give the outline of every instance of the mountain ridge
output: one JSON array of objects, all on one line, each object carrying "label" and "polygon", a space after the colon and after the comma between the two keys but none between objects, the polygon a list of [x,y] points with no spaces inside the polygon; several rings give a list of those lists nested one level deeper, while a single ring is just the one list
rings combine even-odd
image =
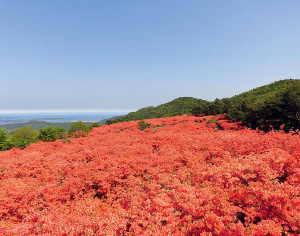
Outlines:
[{"label": "mountain ridge", "polygon": [[[132,112],[113,120],[108,120],[107,124],[130,121],[166,117],[187,114],[191,114],[214,115],[223,113],[227,113],[230,119],[242,122],[249,127],[254,128],[261,127],[264,131],[271,127],[277,129],[284,123],[286,130],[293,128],[295,129],[300,128],[299,123],[300,105],[300,79],[284,79],[265,85],[253,89],[231,97],[219,99],[217,98],[213,101],[207,101],[202,99],[190,97],[180,97],[168,102],[155,107],[151,106],[139,109],[135,112]],[[290,100],[294,100],[292,105]],[[265,112],[270,112],[271,116]],[[273,121],[271,115],[275,117]],[[292,113],[289,109],[293,110]]]}]

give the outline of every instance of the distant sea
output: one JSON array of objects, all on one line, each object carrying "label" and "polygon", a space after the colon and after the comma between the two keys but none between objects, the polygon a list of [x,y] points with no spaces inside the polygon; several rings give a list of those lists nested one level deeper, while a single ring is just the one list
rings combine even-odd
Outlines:
[{"label": "distant sea", "polygon": [[79,121],[90,122],[98,122],[104,119],[109,119],[116,116],[121,116],[126,114],[129,112],[92,112],[48,112],[40,113],[34,112],[36,113],[0,113],[0,126],[2,125],[18,123],[24,123],[33,120],[48,122],[54,123],[75,122]]}]

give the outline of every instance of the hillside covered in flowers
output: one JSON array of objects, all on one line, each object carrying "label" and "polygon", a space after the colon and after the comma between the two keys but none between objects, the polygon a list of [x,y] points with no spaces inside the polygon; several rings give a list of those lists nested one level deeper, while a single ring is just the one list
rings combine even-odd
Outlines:
[{"label": "hillside covered in flowers", "polygon": [[88,137],[72,138],[70,143],[60,139],[54,142],[39,142],[22,150],[15,148],[0,153],[0,235],[237,235],[300,235],[300,136],[295,132],[285,133],[281,131],[264,132],[245,128],[236,123],[229,123],[224,115],[216,116],[198,117],[187,115],[166,118],[144,120],[152,125],[143,130],[138,129],[138,121],[112,124],[93,129]]}]

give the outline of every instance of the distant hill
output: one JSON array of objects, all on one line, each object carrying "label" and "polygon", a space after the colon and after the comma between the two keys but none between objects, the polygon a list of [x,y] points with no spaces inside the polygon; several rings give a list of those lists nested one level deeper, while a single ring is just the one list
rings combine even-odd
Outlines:
[{"label": "distant hill", "polygon": [[119,118],[121,116],[113,116],[115,117],[111,117],[110,119],[104,119],[98,122],[100,125],[105,125],[108,120],[115,120]]},{"label": "distant hill", "polygon": [[[31,121],[20,123],[15,123],[11,124],[1,125],[2,128],[5,128],[9,135],[10,134],[13,132],[18,128],[26,126],[30,126],[32,128],[36,130],[39,130],[45,127],[49,126],[62,127],[66,130],[68,130],[70,127],[72,123],[73,122],[62,122],[64,123],[59,122],[55,123],[51,122],[40,121],[36,120],[31,120]],[[107,124],[106,123],[108,119],[104,119],[98,122],[101,125]],[[113,120],[118,118],[121,116],[117,116],[110,118],[110,120]],[[85,122],[86,125],[91,125],[95,122]]]},{"label": "distant hill", "polygon": [[167,103],[154,107],[150,106],[128,114],[113,120],[108,120],[106,124],[129,121],[155,118],[168,117],[177,115],[190,114],[217,115],[217,114],[226,113],[230,119],[242,122],[249,127],[254,128],[259,128],[263,130],[268,130],[272,128],[279,129],[283,124],[285,130],[294,129],[299,129],[300,113],[300,80],[294,79],[286,79],[262,86],[229,98],[217,99],[212,102],[190,97],[181,97]]},{"label": "distant hill", "polygon": [[140,109],[136,112],[132,112],[124,116],[122,116],[114,120],[110,120],[114,123],[117,122],[121,122],[146,119],[155,118],[169,117],[178,115],[191,114],[192,110],[194,107],[199,105],[200,104],[206,104],[210,103],[204,100],[191,97],[182,97],[178,98],[173,100],[173,101],[154,107],[152,106]]},{"label": "distant hill", "polygon": [[[9,134],[16,130],[18,128],[25,126],[29,126],[34,129],[37,130],[39,130],[45,127],[50,126],[64,127],[67,131],[69,129],[72,123],[73,122],[55,123],[48,122],[33,120],[30,121],[22,123],[18,123],[3,125],[1,127],[5,128],[7,132],[8,131]],[[90,125],[94,122],[86,122],[87,125]]]}]

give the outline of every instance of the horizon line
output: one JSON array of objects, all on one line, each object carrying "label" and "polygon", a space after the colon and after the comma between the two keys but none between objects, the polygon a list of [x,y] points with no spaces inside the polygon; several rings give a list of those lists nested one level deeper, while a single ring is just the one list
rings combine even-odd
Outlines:
[{"label": "horizon line", "polygon": [[0,110],[0,114],[18,114],[37,113],[81,113],[85,112],[90,113],[114,113],[127,113],[132,112],[138,110],[136,109],[29,109],[27,110]]}]

